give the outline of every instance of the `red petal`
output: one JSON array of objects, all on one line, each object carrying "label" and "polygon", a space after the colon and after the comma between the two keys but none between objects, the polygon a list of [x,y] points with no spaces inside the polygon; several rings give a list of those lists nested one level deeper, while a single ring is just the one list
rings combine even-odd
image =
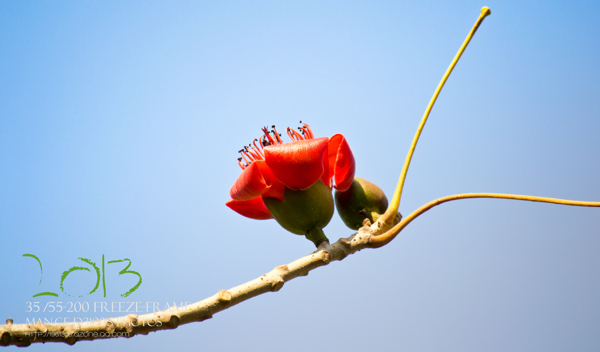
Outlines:
[{"label": "red petal", "polygon": [[232,199],[227,202],[226,205],[233,210],[243,216],[254,219],[259,220],[272,219],[273,217],[265,205],[261,197],[257,197],[250,200],[242,201],[237,201]]},{"label": "red petal", "polygon": [[334,175],[335,181],[335,188],[341,191],[344,191],[348,189],[352,183],[355,172],[355,161],[350,148],[344,136],[340,134],[337,134],[331,137],[328,148],[329,162],[329,171],[330,175]]},{"label": "red petal", "polygon": [[331,189],[332,187],[332,183],[333,171],[331,167],[329,165],[329,161],[328,150],[327,148],[324,152],[323,157],[323,163],[324,171],[322,176],[321,177],[321,181]]},{"label": "red petal", "polygon": [[308,188],[321,178],[324,172],[323,159],[323,154],[327,151],[328,137],[304,140],[278,145],[269,146],[264,148],[265,156],[265,160],[279,181],[289,188],[296,190],[298,189],[303,190]]},{"label": "red petal", "polygon": [[262,195],[276,198],[282,200],[285,186],[279,182],[265,161],[260,160],[258,161],[254,161],[250,166],[243,170],[239,177],[236,180],[230,190],[230,195],[233,200],[240,201],[247,201]]}]

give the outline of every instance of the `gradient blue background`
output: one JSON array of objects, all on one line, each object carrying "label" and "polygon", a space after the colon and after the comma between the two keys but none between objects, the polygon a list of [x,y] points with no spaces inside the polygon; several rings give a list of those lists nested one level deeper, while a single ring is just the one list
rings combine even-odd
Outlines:
[{"label": "gradient blue background", "polygon": [[[262,125],[297,126],[299,119],[309,122],[317,136],[346,135],[357,161],[357,175],[371,180],[391,195],[415,130],[432,93],[484,4],[492,10],[461,59],[440,97],[421,138],[406,183],[401,209],[405,215],[434,198],[464,192],[501,192],[600,201],[600,83],[600,4],[596,1],[421,1],[169,2],[22,2],[1,2],[0,6],[0,318],[24,323],[26,318],[101,317],[108,314],[26,314],[26,305],[40,290],[61,293],[60,300],[85,302],[156,301],[161,305],[196,301],[242,283],[311,252],[313,244],[280,228],[274,221],[247,220],[225,207],[229,188],[239,173],[237,149],[259,136]],[[414,221],[389,247],[366,250],[286,284],[280,292],[266,294],[218,314],[211,320],[135,338],[79,343],[68,350],[142,349],[303,351],[307,349],[349,351],[599,351],[600,345],[600,209],[497,200],[465,200],[440,206]],[[106,265],[107,298],[100,291],[85,297],[95,282],[95,275],[79,271],[65,281],[66,290],[85,295],[75,299],[59,292],[60,273],[88,258],[99,264],[104,253],[106,260],[130,258],[144,282],[128,299],[118,296],[137,280],[117,275],[119,268]],[[352,234],[335,214],[326,232],[332,240]],[[63,344],[31,345],[31,351],[65,349]],[[38,264],[23,253],[38,255],[45,269],[40,286]],[[37,298],[43,304],[56,298]]]}]

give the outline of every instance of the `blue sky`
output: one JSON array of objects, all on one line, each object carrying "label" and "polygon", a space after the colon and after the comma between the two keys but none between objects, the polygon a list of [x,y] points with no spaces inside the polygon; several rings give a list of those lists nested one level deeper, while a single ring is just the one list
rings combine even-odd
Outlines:
[{"label": "blue sky", "polygon": [[[72,2],[16,2],[0,4],[0,266],[0,318],[22,323],[28,318],[55,318],[61,315],[26,313],[28,302],[116,302],[135,301],[167,304],[196,301],[242,283],[311,252],[313,244],[280,228],[274,221],[247,220],[225,207],[228,191],[239,172],[236,151],[259,135],[262,125],[296,126],[299,119],[308,122],[319,137],[342,133],[348,140],[357,161],[357,175],[376,183],[390,196],[418,122],[436,86],[484,5],[492,9],[448,81],[425,128],[407,178],[401,209],[404,215],[437,197],[466,192],[500,192],[599,201],[600,26],[598,2],[535,1],[443,2],[358,1],[248,2]],[[600,214],[600,210],[500,200],[466,200],[442,205],[414,221],[389,247],[361,252],[291,282],[276,294],[267,294],[215,315],[212,320],[130,339],[78,343],[71,350],[104,350],[108,348],[163,348],[219,350],[250,349],[301,351],[311,348],[342,350],[486,351],[597,351],[600,346]],[[106,265],[106,291],[86,295],[96,282],[94,273],[76,272],[65,281],[65,291],[82,297],[69,297],[59,289],[60,275],[86,258],[98,263],[129,257],[144,281],[128,299],[119,296],[138,280],[118,275],[117,264]],[[325,231],[332,240],[352,234],[336,215]],[[38,262],[21,256],[26,253],[35,254],[44,265],[41,285]],[[58,298],[31,297],[42,290],[60,293]],[[30,349],[61,350],[65,345],[45,344]],[[67,313],[69,318],[105,316],[89,313]]]}]

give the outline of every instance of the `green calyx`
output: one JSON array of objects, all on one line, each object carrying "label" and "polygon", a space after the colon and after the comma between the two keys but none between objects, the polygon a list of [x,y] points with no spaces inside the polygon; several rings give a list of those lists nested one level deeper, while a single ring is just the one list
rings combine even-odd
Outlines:
[{"label": "green calyx", "polygon": [[332,218],[334,210],[334,203],[331,191],[323,182],[319,180],[306,190],[299,190],[295,191],[288,188],[285,189],[283,200],[267,197],[263,197],[263,201],[277,222],[285,229],[295,234],[304,235],[317,246],[324,241],[328,240],[321,229],[326,226]]},{"label": "green calyx", "polygon": [[364,219],[368,219],[372,224],[378,217],[385,212],[388,206],[388,200],[384,193],[378,186],[371,182],[361,178],[355,177],[349,189],[345,191],[340,191],[336,190],[335,195],[335,204],[338,212],[344,223],[350,228],[356,230],[363,226]]}]

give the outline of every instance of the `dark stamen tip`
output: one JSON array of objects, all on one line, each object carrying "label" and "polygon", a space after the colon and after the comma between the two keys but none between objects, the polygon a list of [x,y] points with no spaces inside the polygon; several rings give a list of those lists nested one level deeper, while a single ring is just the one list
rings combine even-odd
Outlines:
[{"label": "dark stamen tip", "polygon": [[239,159],[238,157],[238,161],[241,161],[242,160],[241,156]]},{"label": "dark stamen tip", "polygon": [[275,128],[275,125],[272,125],[272,128]]}]

